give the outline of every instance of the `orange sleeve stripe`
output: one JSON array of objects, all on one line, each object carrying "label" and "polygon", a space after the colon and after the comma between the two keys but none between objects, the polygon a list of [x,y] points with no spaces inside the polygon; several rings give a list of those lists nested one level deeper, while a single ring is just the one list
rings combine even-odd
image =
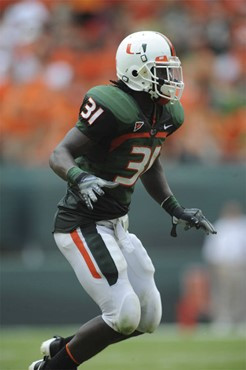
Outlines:
[{"label": "orange sleeve stripe", "polygon": [[[149,132],[145,132],[143,133],[136,133],[124,134],[112,140],[110,148],[110,151],[112,151],[122,144],[123,143],[128,140],[138,138],[148,138],[150,137],[150,133]],[[165,138],[168,134],[167,132],[158,132],[156,135],[156,137],[161,138]]]},{"label": "orange sleeve stripe", "polygon": [[95,266],[83,243],[83,242],[79,236],[78,232],[75,229],[71,234],[70,232],[71,238],[72,236],[73,241],[83,257],[93,277],[97,279],[100,279],[101,277],[97,271]]},{"label": "orange sleeve stripe", "polygon": [[158,132],[156,135],[157,138],[166,138],[168,134],[168,132]]},{"label": "orange sleeve stripe", "polygon": [[69,356],[75,364],[80,365],[80,363],[76,361],[72,354],[71,353],[71,352],[68,346],[68,342],[66,345],[66,351]]},{"label": "orange sleeve stripe", "polygon": [[124,142],[130,139],[135,138],[146,138],[150,137],[150,133],[149,132],[145,132],[143,133],[136,133],[124,134],[120,136],[113,140],[112,139],[110,150],[111,151],[118,147],[119,146]]}]

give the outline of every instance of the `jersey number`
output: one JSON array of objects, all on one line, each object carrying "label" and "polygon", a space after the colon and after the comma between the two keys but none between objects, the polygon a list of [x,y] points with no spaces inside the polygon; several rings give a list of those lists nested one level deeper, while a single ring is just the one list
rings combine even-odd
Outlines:
[{"label": "jersey number", "polygon": [[131,177],[126,177],[118,176],[113,180],[116,182],[126,186],[132,186],[137,180],[140,175],[148,170],[152,165],[159,154],[161,149],[161,146],[156,147],[154,151],[152,152],[151,148],[147,147],[142,147],[134,146],[132,149],[131,154],[142,155],[142,157],[141,161],[129,161],[129,162],[126,168],[127,169],[131,170],[136,171]]},{"label": "jersey number", "polygon": [[94,121],[105,111],[101,108],[99,108],[96,110],[97,107],[95,101],[90,97],[88,100],[87,104],[86,104],[81,112],[81,116],[85,119],[89,121],[88,122],[90,125],[94,123]]}]

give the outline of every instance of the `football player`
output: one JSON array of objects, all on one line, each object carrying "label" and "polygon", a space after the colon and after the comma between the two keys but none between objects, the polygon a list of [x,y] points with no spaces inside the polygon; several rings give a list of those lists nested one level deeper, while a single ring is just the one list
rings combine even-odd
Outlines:
[{"label": "football player", "polygon": [[86,94],[80,109],[78,121],[54,150],[50,158],[50,165],[56,174],[68,183],[67,193],[59,203],[55,220],[54,235],[57,246],[71,265],[81,285],[101,309],[102,314],[81,326],[75,335],[67,338],[55,337],[44,342],[40,348],[45,358],[31,363],[29,370],[51,370],[66,369],[73,370],[111,344],[145,333],[152,333],[159,325],[162,313],[161,300],[154,279],[154,266],[141,242],[136,236],[128,231],[128,211],[136,181],[140,178],[146,190],[163,209],[170,214],[173,226],[171,234],[176,237],[176,225],[183,223],[186,229],[193,227],[204,230],[207,234],[216,232],[213,226],[203,215],[199,209],[183,208],[172,193],[167,181],[159,158],[162,146],[166,138],[180,127],[184,120],[184,112],[180,100],[184,87],[181,63],[175,52],[174,47],[167,37],[160,33],[151,31],[144,31],[131,34],[120,43],[116,56],[117,81],[107,85],[93,87]]}]

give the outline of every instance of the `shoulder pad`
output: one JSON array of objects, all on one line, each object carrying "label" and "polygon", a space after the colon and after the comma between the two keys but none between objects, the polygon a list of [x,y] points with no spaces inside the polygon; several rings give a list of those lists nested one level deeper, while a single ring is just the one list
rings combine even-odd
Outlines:
[{"label": "shoulder pad", "polygon": [[181,103],[178,101],[174,101],[176,102],[170,102],[165,106],[167,110],[171,115],[173,120],[176,127],[180,127],[183,124],[184,120],[184,110]]},{"label": "shoulder pad", "polygon": [[131,123],[139,118],[139,109],[136,103],[132,97],[126,93],[121,90],[117,87],[109,85],[103,85],[94,87],[88,91],[86,95],[92,97],[97,102],[106,108],[110,110],[117,119],[125,123]]}]

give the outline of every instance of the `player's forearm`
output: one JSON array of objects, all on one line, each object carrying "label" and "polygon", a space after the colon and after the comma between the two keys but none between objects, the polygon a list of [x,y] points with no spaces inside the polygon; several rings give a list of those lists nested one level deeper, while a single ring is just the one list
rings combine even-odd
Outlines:
[{"label": "player's forearm", "polygon": [[166,177],[165,177],[163,168],[159,160],[157,160],[151,168],[145,173],[141,176],[141,180],[145,188],[150,195],[154,200],[160,204],[167,198],[171,196],[172,192],[168,184]]},{"label": "player's forearm", "polygon": [[79,171],[75,162],[75,158],[81,156],[86,149],[92,144],[90,140],[81,132],[75,127],[68,132],[64,138],[58,145],[54,150],[50,157],[50,166],[56,174],[66,181],[68,180],[67,175],[68,171],[72,168],[75,167],[77,171],[78,176],[78,172],[82,172],[81,170]]},{"label": "player's forearm", "polygon": [[66,148],[58,146],[53,152],[50,157],[50,158],[49,162],[50,166],[55,173],[64,180],[66,181],[67,179],[67,174],[70,168],[76,166],[75,160],[68,150]]}]

